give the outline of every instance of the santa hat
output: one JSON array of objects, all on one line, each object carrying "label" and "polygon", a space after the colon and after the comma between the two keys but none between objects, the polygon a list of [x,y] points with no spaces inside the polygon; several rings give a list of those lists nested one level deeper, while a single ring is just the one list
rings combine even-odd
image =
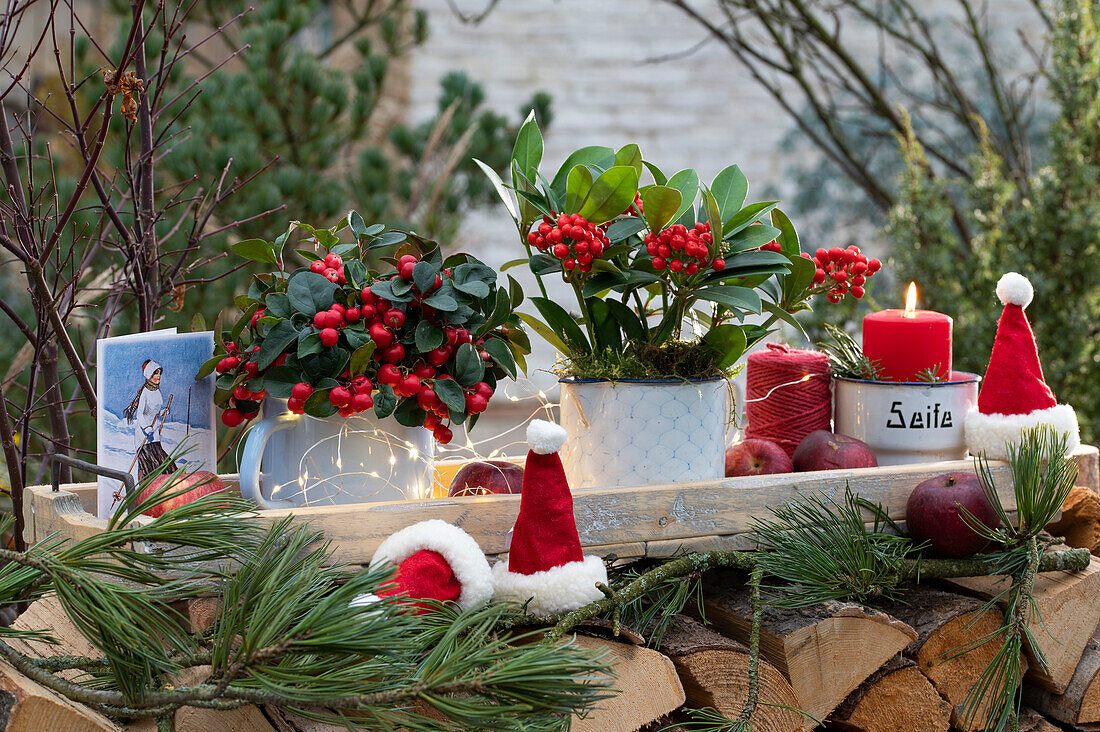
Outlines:
[{"label": "santa hat", "polygon": [[[487,602],[492,596],[492,573],[484,554],[474,539],[461,529],[437,518],[408,526],[384,540],[373,555],[370,565],[377,566],[388,562],[397,566],[397,573],[391,582],[375,593],[382,596],[400,595],[413,599],[455,603],[460,609],[469,609]],[[361,595],[352,602],[352,606],[366,605],[378,599],[375,595]],[[417,605],[423,610],[429,605]]]},{"label": "santa hat", "polygon": [[607,583],[606,567],[600,557],[583,555],[573,513],[573,501],[558,452],[567,434],[561,426],[542,420],[532,420],[526,433],[530,450],[525,464],[519,514],[514,527],[507,561],[498,562],[493,569],[496,597],[525,603],[528,613],[543,617],[570,611],[603,597],[596,583]]},{"label": "santa hat", "polygon": [[161,370],[161,366],[156,362],[152,360],[146,360],[142,365],[142,373],[146,379],[150,379],[157,370]]},{"label": "santa hat", "polygon": [[1068,436],[1068,450],[1072,451],[1079,445],[1079,432],[1076,414],[1071,406],[1058,403],[1053,393],[1045,381],[1034,336],[1024,311],[1033,298],[1033,287],[1026,277],[1013,271],[1001,276],[995,291],[1005,308],[999,322],[990,360],[979,394],[977,408],[968,414],[965,424],[966,441],[971,454],[983,453],[989,459],[1008,459],[1008,445],[1017,442],[1025,430],[1045,424]]}]

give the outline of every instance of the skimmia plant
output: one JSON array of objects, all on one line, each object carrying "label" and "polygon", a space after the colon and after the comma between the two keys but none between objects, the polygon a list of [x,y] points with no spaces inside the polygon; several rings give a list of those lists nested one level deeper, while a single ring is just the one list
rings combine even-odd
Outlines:
[{"label": "skimmia plant", "polygon": [[[877,261],[868,262],[856,247],[803,253],[792,221],[771,200],[747,204],[749,183],[736,164],[723,169],[708,186],[689,168],[669,176],[644,157],[636,144],[617,149],[595,146],[575,150],[549,179],[540,169],[544,142],[532,115],[519,130],[512,157],[510,187],[487,166],[481,166],[496,187],[517,228],[527,255],[505,266],[528,265],[538,282],[540,296],[530,298],[541,318],[522,313],[520,317],[560,351],[572,376],[718,376],[733,366],[748,347],[766,337],[780,321],[800,328],[793,314],[809,309],[809,297],[822,293],[835,303],[848,294],[861,298],[865,281],[878,269]],[[550,298],[544,279],[558,276],[575,292],[575,314]]]},{"label": "skimmia plant", "polygon": [[[223,336],[198,377],[218,371],[216,400],[223,408],[222,421],[232,428],[256,415],[264,398],[286,399],[289,411],[323,417],[372,411],[379,419],[391,416],[404,426],[425,426],[441,444],[452,440],[451,424],[473,425],[487,407],[500,379],[516,377],[531,346],[514,312],[524,296],[518,284],[509,277],[509,288],[497,287],[497,272],[466,253],[444,256],[437,244],[411,233],[388,230],[381,224],[368,225],[353,211],[330,230],[296,222],[272,243],[258,238],[236,243],[232,249],[239,255],[277,268],[255,277],[247,293],[235,299],[242,315],[228,331],[214,327]],[[310,265],[291,269],[283,248],[297,235],[310,246],[296,251]]]}]

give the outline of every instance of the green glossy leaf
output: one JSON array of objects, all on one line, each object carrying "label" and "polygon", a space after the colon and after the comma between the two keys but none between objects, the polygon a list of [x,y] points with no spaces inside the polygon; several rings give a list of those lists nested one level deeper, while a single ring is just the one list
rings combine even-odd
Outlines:
[{"label": "green glossy leaf", "polygon": [[564,197],[565,193],[567,174],[577,165],[585,165],[604,170],[614,165],[615,153],[610,147],[600,146],[588,146],[576,150],[568,156],[556,173],[550,187],[557,196]]},{"label": "green glossy leaf", "polygon": [[532,297],[530,299],[544,319],[547,326],[564,342],[572,346],[567,352],[579,351],[585,353],[591,353],[591,346],[577,322],[567,311],[554,301],[543,297]]},{"label": "green glossy leaf", "polygon": [[349,367],[349,372],[351,377],[355,377],[363,374],[370,363],[376,344],[371,341],[354,349],[351,357]]},{"label": "green glossy leaf", "polygon": [[375,408],[374,406],[375,415],[380,419],[384,419],[392,415],[397,405],[398,399],[390,386],[379,384],[374,394]]},{"label": "green glossy leaf", "polygon": [[703,338],[705,342],[716,350],[720,355],[717,366],[722,369],[729,369],[737,362],[746,349],[747,342],[744,330],[739,326],[732,324],[721,324],[710,329]]},{"label": "green glossy leaf", "polygon": [[334,295],[338,287],[323,276],[309,271],[300,271],[291,276],[288,283],[287,295],[291,305],[295,310],[312,318],[316,313],[330,308],[334,301]]},{"label": "green glossy leaf", "polygon": [[783,279],[783,302],[787,305],[795,305],[805,299],[807,289],[812,285],[816,270],[816,265],[812,260],[796,255],[790,259],[790,272]]},{"label": "green glossy leaf", "polygon": [[196,375],[194,380],[199,381],[213,373],[217,365],[222,359],[226,357],[224,353],[220,353],[212,357],[203,363]]},{"label": "green glossy leaf", "polygon": [[666,185],[668,179],[657,166],[647,161],[643,161],[643,165],[648,169],[652,176],[656,185]]},{"label": "green glossy leaf", "polygon": [[701,299],[727,306],[736,312],[743,311],[760,314],[762,305],[759,295],[753,290],[747,288],[729,285],[716,285],[698,289],[694,295]]},{"label": "green glossy leaf", "polygon": [[640,178],[643,168],[643,158],[639,146],[634,143],[630,143],[615,152],[614,166],[627,166],[635,168]]},{"label": "green glossy leaf", "polygon": [[509,260],[500,266],[500,271],[503,272],[514,267],[529,263],[529,258],[525,257]]},{"label": "green glossy leaf", "polygon": [[490,181],[498,195],[504,203],[511,217],[518,224],[520,220],[519,214],[511,195],[496,171],[486,164],[475,158],[473,160],[481,169],[486,176]]},{"label": "green glossy leaf", "polygon": [[367,227],[361,215],[355,211],[350,211],[347,216],[347,222],[353,234],[358,238],[367,235]]},{"label": "green glossy leaf", "polygon": [[366,267],[361,261],[352,259],[344,262],[344,273],[348,283],[353,287],[360,288],[367,282],[367,271]]},{"label": "green glossy leaf", "polygon": [[650,232],[659,233],[673,220],[680,208],[684,196],[679,190],[666,186],[656,185],[648,187],[642,191],[643,213]]},{"label": "green glossy leaf", "polygon": [[465,397],[462,388],[459,383],[452,379],[441,379],[434,380],[433,389],[440,399],[449,409],[460,412],[464,412],[465,408]]},{"label": "green glossy leaf", "polygon": [[331,387],[326,389],[314,389],[314,391],[306,400],[303,406],[304,411],[309,415],[320,418],[330,417],[336,414],[339,409],[330,403],[328,396]]},{"label": "green glossy leaf", "polygon": [[536,276],[541,276],[562,271],[561,261],[550,255],[542,253],[535,253],[529,260],[531,270]]},{"label": "green glossy leaf", "polygon": [[245,327],[249,325],[252,317],[256,313],[259,308],[260,303],[257,301],[252,301],[244,311],[231,330],[230,336],[230,340],[237,341],[240,337]]},{"label": "green glossy leaf", "polygon": [[566,345],[565,341],[561,338],[543,322],[533,315],[521,312],[517,314],[523,323],[527,325],[551,345],[560,353],[567,354],[572,350]]},{"label": "green glossy leaf", "polygon": [[256,357],[257,364],[261,370],[268,368],[283,351],[289,347],[291,343],[298,339],[298,331],[292,323],[284,320],[276,324],[267,331],[258,351]]},{"label": "green glossy leaf", "polygon": [[766,224],[758,224],[749,226],[732,236],[726,239],[732,252],[742,252],[755,249],[776,239],[781,234],[780,230]]},{"label": "green glossy leaf", "polygon": [[202,313],[196,312],[191,320],[190,327],[190,332],[201,332],[207,330],[206,322]]},{"label": "green glossy leaf", "polygon": [[441,288],[425,299],[422,302],[440,311],[447,312],[452,312],[458,310],[458,304],[454,297],[446,290],[449,288]]},{"label": "green glossy leaf", "polygon": [[591,170],[583,165],[577,165],[569,172],[566,185],[564,214],[576,212],[587,199],[592,191],[594,179]]},{"label": "green glossy leaf", "polygon": [[621,352],[623,345],[621,328],[606,302],[594,297],[586,299],[587,308],[591,318],[595,337],[594,350],[601,353],[611,350],[617,353]]},{"label": "green glossy leaf", "polygon": [[272,244],[262,239],[257,238],[240,241],[231,245],[231,251],[241,257],[254,261],[274,265],[278,264],[275,248]]},{"label": "green glossy leaf", "polygon": [[737,165],[731,165],[718,173],[714,180],[710,189],[716,200],[720,213],[720,218],[725,222],[741,209],[745,202],[749,188],[748,180]]},{"label": "green glossy leaf", "polygon": [[517,135],[512,154],[512,159],[518,166],[520,171],[530,180],[534,179],[543,155],[543,139],[532,109],[528,114]]},{"label": "green glossy leaf", "polygon": [[774,303],[770,302],[764,302],[763,306],[768,312],[773,314],[779,319],[795,328],[809,342],[810,338],[803,327],[793,315]]},{"label": "green glossy leaf", "polygon": [[738,211],[725,221],[723,229],[727,238],[760,220],[778,205],[778,201],[765,201],[748,205]]},{"label": "green glossy leaf", "polygon": [[604,301],[609,308],[611,316],[615,318],[628,340],[642,342],[646,340],[643,325],[637,314],[630,308],[621,302],[612,299]]},{"label": "green glossy leaf", "polygon": [[456,366],[456,379],[464,386],[472,386],[481,381],[484,375],[484,363],[476,347],[468,343],[463,343],[457,350],[455,358]]},{"label": "green glossy leaf", "polygon": [[638,188],[638,171],[632,167],[626,166],[615,166],[600,174],[593,183],[591,192],[577,213],[595,224],[601,224],[621,214],[633,201]]},{"label": "green glossy leaf", "polygon": [[494,337],[489,337],[484,342],[483,347],[489,354],[493,361],[503,368],[510,377],[514,379],[518,377],[517,365],[510,347],[504,340]]},{"label": "green glossy leaf", "polygon": [[[703,201],[707,216],[713,241],[717,242],[721,241],[723,226],[718,204],[712,192],[704,186],[703,191]],[[711,251],[714,251],[713,244]]]},{"label": "green glossy leaf", "polygon": [[[640,232],[646,228],[646,223],[642,219],[635,217],[625,217],[614,221],[607,227],[606,234],[610,242],[613,244],[620,242]],[[604,250],[603,258],[610,258],[629,250],[629,248],[621,250],[615,251],[610,247]]]},{"label": "green glossy leaf", "polygon": [[433,326],[428,320],[421,320],[417,325],[414,331],[414,340],[417,350],[423,353],[439,347],[443,345],[447,338],[445,331],[443,329]]},{"label": "green glossy leaf", "polygon": [[421,260],[414,265],[412,279],[416,287],[421,293],[425,293],[429,291],[435,283],[435,279],[439,272],[438,267],[427,261]]},{"label": "green glossy leaf", "polygon": [[699,180],[697,172],[692,169],[685,169],[674,174],[667,182],[666,186],[675,189],[681,193],[681,203],[676,212],[670,220],[676,222],[692,207],[699,190]]},{"label": "green glossy leaf", "polygon": [[299,336],[297,350],[296,352],[299,359],[303,358],[312,354],[320,353],[324,348],[319,336],[317,333],[303,332]]},{"label": "green glossy leaf", "polygon": [[405,398],[400,400],[392,415],[395,421],[406,427],[418,427],[423,425],[425,419],[426,413],[419,405],[416,399],[412,398]]},{"label": "green glossy leaf", "polygon": [[523,204],[528,206],[534,210],[523,213],[524,221],[533,221],[537,219],[539,215],[553,218],[551,207],[547,205],[547,201],[539,194],[535,191],[530,191],[517,189],[518,200]]},{"label": "green glossy leaf", "polygon": [[268,295],[265,301],[265,314],[279,318],[290,319],[294,313],[289,298],[285,293],[275,293]]},{"label": "green glossy leaf", "polygon": [[789,257],[794,258],[799,257],[801,252],[800,243],[797,233],[793,224],[787,215],[777,208],[771,211],[771,218],[772,226],[779,230],[780,234],[776,237],[776,241],[781,245],[782,252]]}]

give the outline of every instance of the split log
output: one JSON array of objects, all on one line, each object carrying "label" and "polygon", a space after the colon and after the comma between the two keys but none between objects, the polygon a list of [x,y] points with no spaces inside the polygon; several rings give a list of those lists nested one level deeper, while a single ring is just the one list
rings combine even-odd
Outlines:
[{"label": "split log", "polygon": [[1018,728],[1019,732],[1061,732],[1061,730],[1040,714],[1034,710],[1025,707],[1021,711],[1019,718],[1019,724]]},{"label": "split log", "polygon": [[[1036,660],[1034,651],[1029,645],[1025,647],[1029,660],[1028,682],[1055,693],[1061,693],[1066,690],[1089,640],[1100,621],[1100,559],[1093,558],[1089,567],[1080,572],[1051,572],[1038,574],[1034,587],[1035,607],[1039,614],[1029,623],[1029,629],[1042,650],[1047,663],[1045,669]],[[949,585],[988,599],[1003,593],[1008,588],[1010,580],[1004,577],[974,577],[948,581]],[[1004,597],[1001,601],[1002,607],[1008,600]]]},{"label": "split log", "polygon": [[[747,646],[725,637],[688,616],[679,616],[662,641],[660,648],[673,662],[683,685],[688,705],[697,708],[712,707],[733,720],[742,713],[749,696],[749,650]],[[775,667],[761,659],[758,666],[758,703],[750,719],[754,732],[794,732],[807,729],[807,719],[796,711],[800,706],[791,685]]]},{"label": "split log", "polygon": [[[899,601],[886,604],[883,610],[906,623],[916,631],[916,638],[904,651],[904,655],[916,662],[918,668],[952,707],[952,724],[966,732],[979,730],[986,711],[983,705],[968,726],[963,723],[963,705],[970,690],[992,660],[1000,646],[995,640],[972,649],[964,654],[951,658],[955,651],[994,631],[1002,625],[1004,616],[998,607],[987,608],[981,600],[923,586],[914,586],[906,591]],[[1021,659],[1021,667],[1026,669],[1026,659]]]},{"label": "split log", "polygon": [[685,700],[685,694],[673,662],[666,656],[652,649],[576,635],[576,643],[580,648],[606,652],[605,661],[611,665],[615,675],[614,686],[619,693],[600,702],[598,706],[583,717],[574,717],[570,729],[574,732],[632,732],[682,706]]},{"label": "split log", "polygon": [[36,732],[40,730],[64,730],[68,732],[119,732],[119,727],[101,714],[81,704],[76,703],[26,677],[6,662],[0,660],[0,732]]},{"label": "split log", "polygon": [[[217,729],[221,732],[276,732],[275,728],[262,711],[256,705],[247,705],[229,710],[219,710],[191,707],[181,707],[174,713],[174,732],[206,732]],[[190,686],[200,684],[208,678],[211,670],[210,666],[188,668],[170,678],[171,683],[177,687]]]},{"label": "split log", "polygon": [[[802,710],[818,720],[823,719],[871,674],[916,638],[915,631],[904,623],[882,613],[854,603],[827,602],[810,608],[788,610],[765,605],[760,636],[761,655],[789,680]],[[708,592],[705,598],[706,617],[719,632],[745,644],[749,643],[752,613],[748,588],[729,583],[725,589]]]},{"label": "split log", "polygon": [[1058,694],[1046,689],[1030,685],[1025,685],[1024,698],[1029,705],[1047,716],[1066,724],[1079,725],[1100,723],[1100,640],[1100,628],[1096,628],[1088,640],[1080,661],[1064,693]]},{"label": "split log", "polygon": [[848,696],[832,714],[829,721],[835,729],[856,732],[947,732],[950,726],[952,708],[911,660],[899,655],[889,661]]},{"label": "split log", "polygon": [[1100,555],[1100,494],[1086,486],[1078,485],[1073,488],[1063,506],[1060,519],[1048,525],[1047,529],[1052,535],[1064,537],[1066,544],[1071,547],[1087,548],[1093,555]]}]

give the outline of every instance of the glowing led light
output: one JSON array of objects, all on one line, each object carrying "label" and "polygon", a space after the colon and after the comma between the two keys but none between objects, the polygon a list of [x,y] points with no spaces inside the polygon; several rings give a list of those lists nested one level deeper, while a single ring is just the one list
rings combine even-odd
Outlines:
[{"label": "glowing led light", "polygon": [[390,466],[392,467],[396,465],[397,459],[396,461],[396,456],[391,453],[388,461]]}]

